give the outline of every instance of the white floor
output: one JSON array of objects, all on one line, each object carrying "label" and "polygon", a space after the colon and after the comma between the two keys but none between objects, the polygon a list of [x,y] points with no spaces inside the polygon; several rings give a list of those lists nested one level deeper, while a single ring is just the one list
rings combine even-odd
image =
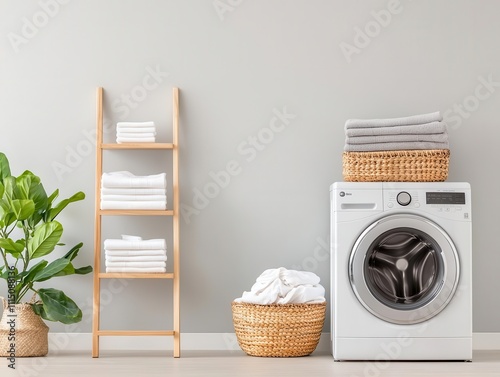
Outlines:
[{"label": "white floor", "polygon": [[248,376],[306,376],[310,377],[325,376],[368,377],[389,376],[401,377],[422,376],[451,376],[455,377],[482,376],[500,376],[500,351],[475,351],[472,362],[393,362],[387,363],[365,362],[334,362],[330,354],[316,352],[307,357],[295,358],[270,358],[250,357],[239,351],[184,351],[181,358],[177,359],[172,358],[170,353],[154,351],[103,351],[99,359],[92,359],[90,353],[79,351],[65,351],[42,358],[19,358],[15,360],[16,370],[9,369],[6,358],[0,359],[0,376],[67,377],[85,376],[100,377],[155,376],[215,376],[220,377],[229,376],[233,377]]}]

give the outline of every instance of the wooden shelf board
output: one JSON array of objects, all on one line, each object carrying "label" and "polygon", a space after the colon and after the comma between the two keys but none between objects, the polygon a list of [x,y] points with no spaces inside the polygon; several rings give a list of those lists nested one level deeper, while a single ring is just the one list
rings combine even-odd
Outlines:
[{"label": "wooden shelf board", "polygon": [[132,331],[128,330],[100,330],[96,332],[98,336],[175,336],[175,331],[146,331],[136,330]]},{"label": "wooden shelf board", "polygon": [[101,144],[101,148],[109,150],[114,149],[121,149],[125,150],[138,149],[174,149],[174,143],[125,143],[121,144],[113,143],[104,143],[106,144]]},{"label": "wooden shelf board", "polygon": [[105,216],[126,216],[130,215],[145,216],[174,216],[174,210],[98,210],[99,214]]},{"label": "wooden shelf board", "polygon": [[135,279],[174,279],[174,273],[99,273],[99,278],[104,279],[120,278]]}]

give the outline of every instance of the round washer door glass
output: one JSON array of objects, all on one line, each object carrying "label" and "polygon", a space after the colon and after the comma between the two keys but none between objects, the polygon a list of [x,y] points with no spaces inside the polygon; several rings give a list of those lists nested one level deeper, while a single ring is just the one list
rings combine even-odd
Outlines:
[{"label": "round washer door glass", "polygon": [[457,251],[452,241],[443,229],[433,222],[423,217],[410,214],[400,214],[385,217],[373,223],[358,238],[353,248],[349,262],[349,274],[353,290],[361,304],[374,315],[388,322],[399,324],[412,324],[422,322],[431,318],[445,308],[452,298],[458,284],[460,269]]}]

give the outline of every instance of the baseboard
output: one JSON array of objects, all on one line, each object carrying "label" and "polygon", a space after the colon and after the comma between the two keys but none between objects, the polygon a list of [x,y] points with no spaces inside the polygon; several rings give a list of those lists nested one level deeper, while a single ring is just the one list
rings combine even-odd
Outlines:
[{"label": "baseboard", "polygon": [[[183,333],[181,336],[181,350],[196,350],[227,351],[234,352],[241,351],[234,333]],[[100,350],[173,350],[173,339],[169,337],[121,337],[101,337],[100,342]],[[50,333],[49,338],[50,352],[55,353],[68,350],[91,351],[92,341],[92,335],[89,333]],[[473,333],[473,350],[500,350],[500,333]],[[330,352],[330,333],[323,333],[317,348],[315,352]]]},{"label": "baseboard", "polygon": [[481,333],[473,333],[473,350],[500,350],[500,333]]},{"label": "baseboard", "polygon": [[[241,352],[235,333],[181,333],[181,350],[199,350],[220,351]],[[131,337],[121,336],[114,337],[110,336],[100,337],[100,350],[104,351],[109,350],[173,350],[173,337],[149,337],[135,336]],[[87,351],[91,352],[92,342],[92,333],[49,333],[49,348],[51,353],[56,353],[60,351]],[[330,333],[323,333],[316,351],[330,352]]]}]

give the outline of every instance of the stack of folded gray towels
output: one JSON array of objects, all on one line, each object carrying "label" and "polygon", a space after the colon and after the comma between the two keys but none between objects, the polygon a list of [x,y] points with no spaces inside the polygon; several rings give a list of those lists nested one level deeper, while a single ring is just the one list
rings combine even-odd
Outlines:
[{"label": "stack of folded gray towels", "polygon": [[400,118],[384,119],[350,119],[345,122],[345,131],[346,137],[344,151],[349,152],[365,152],[384,151],[407,150],[438,150],[449,149],[448,136],[446,123],[444,122],[440,112],[424,114]]}]

